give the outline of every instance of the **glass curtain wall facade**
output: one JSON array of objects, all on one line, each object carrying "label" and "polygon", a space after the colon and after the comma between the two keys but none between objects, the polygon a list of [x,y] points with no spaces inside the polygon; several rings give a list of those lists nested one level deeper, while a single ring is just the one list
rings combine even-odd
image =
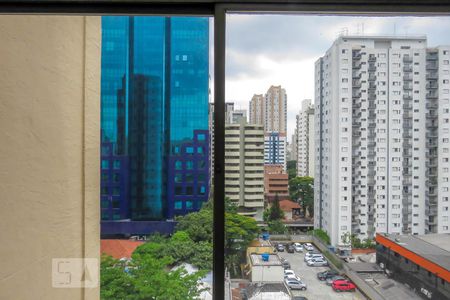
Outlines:
[{"label": "glass curtain wall facade", "polygon": [[202,203],[207,201],[209,192],[208,163],[209,158],[208,123],[209,18],[167,17],[139,17],[109,16],[102,18],[102,80],[101,85],[102,177],[101,199],[102,221],[120,220],[137,221],[163,221],[199,209]]}]

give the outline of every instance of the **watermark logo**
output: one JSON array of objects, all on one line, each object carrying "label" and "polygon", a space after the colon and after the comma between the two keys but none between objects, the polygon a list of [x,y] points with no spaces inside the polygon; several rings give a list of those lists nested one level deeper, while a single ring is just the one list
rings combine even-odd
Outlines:
[{"label": "watermark logo", "polygon": [[94,288],[99,286],[99,263],[97,258],[54,258],[52,261],[52,286],[55,288]]}]

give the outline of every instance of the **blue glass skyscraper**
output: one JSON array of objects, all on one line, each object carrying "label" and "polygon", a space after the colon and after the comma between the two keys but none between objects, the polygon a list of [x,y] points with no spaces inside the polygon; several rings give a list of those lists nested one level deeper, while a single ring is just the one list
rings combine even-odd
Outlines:
[{"label": "blue glass skyscraper", "polygon": [[[168,17],[123,17],[109,16],[102,18],[102,78],[101,113],[102,149],[110,153],[102,152],[102,179],[101,198],[102,220],[157,221],[171,219],[175,216],[199,209],[202,203],[207,200],[209,192],[208,116],[209,22],[207,18]],[[102,232],[107,231],[106,225],[102,224]]]}]

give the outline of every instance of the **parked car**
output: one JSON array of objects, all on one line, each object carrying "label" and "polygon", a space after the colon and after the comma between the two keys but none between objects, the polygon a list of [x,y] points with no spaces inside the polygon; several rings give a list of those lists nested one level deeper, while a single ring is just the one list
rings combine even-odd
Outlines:
[{"label": "parked car", "polygon": [[278,244],[276,248],[278,250],[276,251],[283,252],[284,252],[285,248],[283,244]]},{"label": "parked car", "polygon": [[307,251],[314,251],[314,248],[312,244],[310,243],[306,243],[305,242],[304,247]]},{"label": "parked car", "polygon": [[314,259],[312,259],[307,261],[307,265],[310,266],[318,267],[323,266],[328,266],[328,262],[326,260],[318,258]]},{"label": "parked car", "polygon": [[284,274],[285,276],[290,275],[295,275],[295,272],[293,270],[289,269],[285,269],[284,272]]},{"label": "parked car", "polygon": [[332,286],[333,290],[337,292],[348,291],[354,292],[356,290],[356,286],[351,282],[347,280],[335,280],[332,284]]},{"label": "parked car", "polygon": [[325,271],[317,273],[317,276],[319,280],[323,281],[334,276],[339,275],[338,272],[332,270],[329,270]]},{"label": "parked car", "polygon": [[303,246],[299,243],[294,243],[294,245],[293,245],[296,252],[303,252]]},{"label": "parked car", "polygon": [[290,253],[295,253],[295,249],[293,245],[289,245],[287,248],[287,252]]},{"label": "parked car", "polygon": [[308,300],[306,297],[300,296],[293,296],[292,300]]},{"label": "parked car", "polygon": [[281,258],[281,261],[284,269],[287,270],[285,269],[290,269],[291,267],[290,262],[283,258]]},{"label": "parked car", "polygon": [[302,282],[292,278],[285,278],[284,282],[286,283],[286,284],[290,289],[305,290],[307,289],[306,284],[305,284]]},{"label": "parked car", "polygon": [[306,253],[305,258],[304,256],[304,261],[307,262],[309,260],[316,258],[323,258],[323,255],[320,253]]},{"label": "parked car", "polygon": [[346,280],[346,278],[342,276],[338,275],[337,275],[335,276],[334,276],[330,278],[327,279],[326,282],[327,285],[331,286],[334,281],[339,280]]}]

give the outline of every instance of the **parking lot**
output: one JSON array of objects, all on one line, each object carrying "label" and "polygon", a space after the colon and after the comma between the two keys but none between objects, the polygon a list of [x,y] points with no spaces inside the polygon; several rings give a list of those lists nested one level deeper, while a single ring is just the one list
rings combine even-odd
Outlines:
[{"label": "parking lot", "polygon": [[305,252],[301,253],[295,253],[279,252],[279,256],[288,260],[291,265],[291,269],[306,283],[307,287],[306,291],[293,290],[293,295],[303,296],[308,298],[308,300],[314,300],[318,299],[322,300],[333,299],[360,300],[367,300],[358,290],[355,292],[335,292],[330,286],[326,285],[325,281],[320,281],[317,277],[317,273],[330,269],[327,267],[308,267],[304,261]]}]

